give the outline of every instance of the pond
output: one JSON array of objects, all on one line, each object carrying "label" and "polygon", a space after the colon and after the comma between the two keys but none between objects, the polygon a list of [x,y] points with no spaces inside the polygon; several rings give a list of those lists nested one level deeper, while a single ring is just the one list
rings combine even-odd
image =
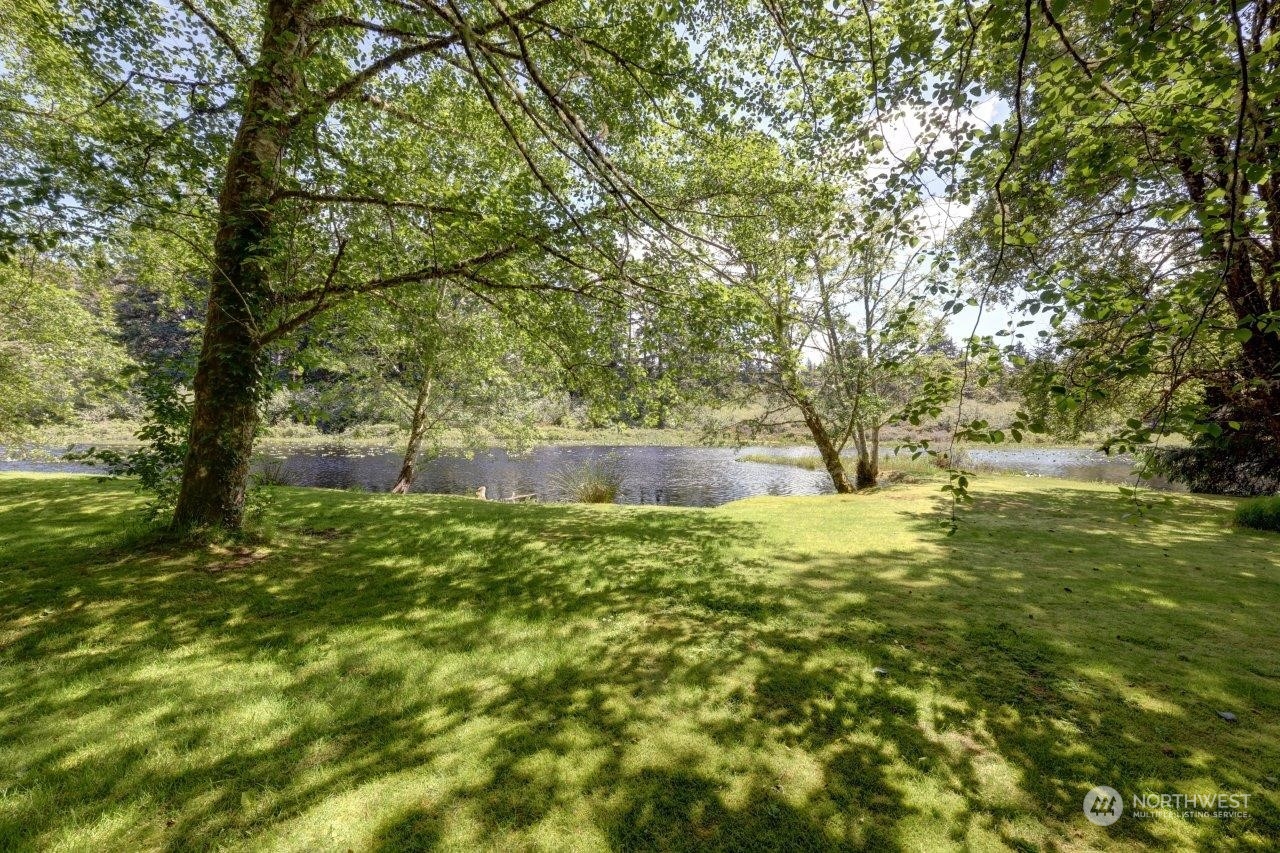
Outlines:
[{"label": "pond", "polygon": [[[650,446],[544,446],[516,456],[497,448],[471,457],[455,456],[438,458],[420,466],[414,491],[471,495],[483,484],[490,499],[532,494],[540,500],[564,500],[556,484],[561,473],[591,460],[606,466],[621,479],[621,503],[711,506],[754,495],[804,495],[832,493],[833,489],[824,471],[812,471],[789,465],[741,461],[740,456],[752,452],[801,457],[816,455],[812,448],[729,448]],[[266,447],[257,467],[291,484],[329,488],[386,491],[399,471],[400,453],[386,448],[362,449],[344,445]],[[1093,450],[1026,447],[994,447],[968,450],[972,463],[986,469],[1026,474],[1119,483],[1130,476],[1132,460],[1127,457],[1107,457]],[[93,472],[92,468],[57,459],[64,452],[46,448],[44,461],[12,458],[0,451],[0,470]]]}]

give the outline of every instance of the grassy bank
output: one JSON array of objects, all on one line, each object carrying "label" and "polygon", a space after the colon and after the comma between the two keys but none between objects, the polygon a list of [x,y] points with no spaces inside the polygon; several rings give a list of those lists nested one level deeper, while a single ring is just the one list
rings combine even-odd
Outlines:
[{"label": "grassy bank", "polygon": [[[936,484],[891,487],[863,497],[758,498],[711,510],[497,504],[465,499],[279,489],[262,544],[187,550],[140,546],[123,531],[138,500],[128,486],[74,477],[0,475],[0,849],[66,850],[756,849],[1264,849],[1280,832],[1280,538],[1229,528],[1230,502],[1180,495],[1151,523],[1122,525],[1111,489],[1055,480],[984,477],[977,507],[952,539],[940,535]],[[1249,793],[1248,818],[1124,817],[1107,829],[1084,820],[1084,792],[1101,783],[1133,793]]]},{"label": "grassy bank", "polygon": [[[939,475],[939,468],[927,457],[913,459],[908,452],[880,457],[879,467],[882,473],[897,472],[921,476]],[[796,455],[756,452],[739,454],[736,458],[741,461],[765,464],[775,464],[801,468],[812,471],[825,470],[823,461],[815,452],[811,455]],[[856,465],[856,455],[841,455],[847,472],[852,472]]]}]

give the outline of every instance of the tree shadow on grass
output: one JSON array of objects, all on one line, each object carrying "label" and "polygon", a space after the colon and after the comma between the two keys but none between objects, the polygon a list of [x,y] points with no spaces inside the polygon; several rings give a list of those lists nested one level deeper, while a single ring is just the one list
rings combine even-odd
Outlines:
[{"label": "tree shadow on grass", "polygon": [[[813,607],[843,591],[832,579],[846,577],[844,591],[857,591],[863,601],[831,612],[837,621],[873,623],[858,639],[836,630],[832,642],[869,644],[913,694],[941,685],[950,702],[921,715],[914,732],[951,733],[968,759],[950,766],[971,812],[1011,818],[1028,811],[1065,826],[1080,823],[1082,795],[1095,784],[1111,784],[1128,801],[1134,793],[1249,793],[1250,818],[1197,818],[1178,825],[1125,818],[1097,838],[1159,848],[1268,849],[1280,832],[1273,768],[1280,764],[1280,670],[1275,664],[1280,634],[1270,614],[1280,599],[1280,565],[1275,538],[1231,530],[1221,501],[1188,499],[1150,520],[1131,526],[1120,522],[1113,498],[1092,490],[1064,488],[1053,491],[986,494],[934,560],[878,554],[805,560],[792,577],[811,588]],[[1012,809],[998,805],[1001,790],[982,779],[1001,767],[1014,771],[1020,795]],[[937,513],[916,513],[913,523],[923,532],[937,525]],[[1233,726],[1217,716],[1220,709],[1235,710],[1242,722]],[[885,732],[884,740],[904,744],[911,733]]]},{"label": "tree shadow on grass", "polygon": [[[72,547],[3,569],[4,631],[0,747],[19,772],[2,815],[0,846],[40,845],[69,829],[96,843],[186,850],[265,841],[301,849],[356,844],[383,850],[547,845],[647,849],[899,849],[989,843],[1052,850],[1067,833],[1081,843],[1260,845],[1280,832],[1274,801],[1258,796],[1251,820],[1168,827],[1128,820],[1102,831],[1084,823],[1080,801],[1094,783],[1174,791],[1208,777],[1226,789],[1259,790],[1258,768],[1275,765],[1276,683],[1263,653],[1233,658],[1250,639],[1271,645],[1275,628],[1250,630],[1258,606],[1277,603],[1275,565],[1213,532],[1220,516],[1208,505],[1178,526],[1119,531],[1097,492],[990,497],[957,536],[929,552],[794,552],[730,513],[497,505],[465,500],[382,498],[281,490],[281,523],[294,528],[243,569],[209,574],[225,558],[217,553],[147,554],[97,564]],[[107,515],[75,509],[89,492],[82,485],[22,511],[33,542],[90,529]],[[1224,701],[1244,710],[1240,727],[1225,733],[1211,709]],[[923,512],[907,522],[936,541],[936,518]],[[1035,517],[1066,535],[1047,543],[1026,520]],[[1195,660],[1178,661],[1175,650],[1199,639]]]}]

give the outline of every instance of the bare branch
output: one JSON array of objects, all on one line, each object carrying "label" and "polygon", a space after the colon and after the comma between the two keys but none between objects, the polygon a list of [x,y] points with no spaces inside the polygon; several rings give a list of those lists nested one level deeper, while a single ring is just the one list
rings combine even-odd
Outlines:
[{"label": "bare branch", "polygon": [[297,189],[280,189],[274,194],[273,199],[297,199],[322,204],[368,205],[392,209],[400,209],[415,210],[435,214],[445,214],[478,217],[477,212],[459,208],[422,202],[401,201],[375,196],[318,193]]},{"label": "bare branch", "polygon": [[193,0],[179,0],[180,5],[201,21],[232,54],[240,65],[247,69],[253,67],[253,62],[235,41],[228,32],[215,22],[206,12],[199,8]]}]

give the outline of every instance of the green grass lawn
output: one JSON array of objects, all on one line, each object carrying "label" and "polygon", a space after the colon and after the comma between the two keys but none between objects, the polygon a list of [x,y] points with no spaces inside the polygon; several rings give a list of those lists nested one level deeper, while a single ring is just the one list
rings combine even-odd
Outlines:
[{"label": "green grass lawn", "polygon": [[[128,486],[78,477],[0,476],[0,849],[595,850],[1267,849],[1280,834],[1280,536],[1229,528],[1230,501],[1183,496],[1139,526],[1122,524],[1112,488],[984,475],[976,508],[950,539],[940,529],[937,483],[896,486],[858,497],[758,498],[711,510],[496,504],[467,499],[278,489],[264,544],[187,550],[141,545],[126,532],[139,501]],[[1133,793],[1248,793],[1248,819],[1131,817]],[[1107,829],[1084,820],[1084,792],[1103,783],[1123,793],[1127,814]]]}]

